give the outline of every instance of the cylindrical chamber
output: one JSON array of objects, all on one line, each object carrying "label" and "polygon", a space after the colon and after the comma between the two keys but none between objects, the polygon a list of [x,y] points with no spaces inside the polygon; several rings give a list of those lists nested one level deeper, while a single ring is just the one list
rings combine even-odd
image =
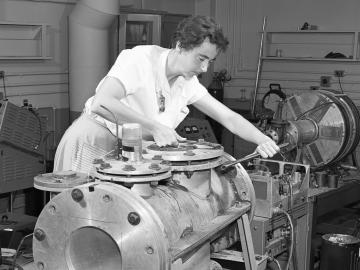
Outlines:
[{"label": "cylindrical chamber", "polygon": [[312,120],[306,119],[307,120],[289,121],[289,125],[286,130],[287,135],[285,136],[295,139],[294,143],[297,145],[304,145],[309,143],[313,141],[317,138],[318,134],[318,129],[316,125]]},{"label": "cylindrical chamber", "polygon": [[[45,206],[38,219],[36,226],[33,246],[35,263],[43,265],[45,269],[59,269],[88,270],[103,268],[109,270],[122,269],[126,270],[131,269],[167,270],[171,268],[171,264],[184,246],[180,244],[184,241],[194,248],[194,255],[198,247],[203,251],[218,231],[214,228],[210,229],[209,224],[216,224],[215,220],[218,216],[235,207],[237,214],[241,216],[250,210],[250,203],[239,203],[241,196],[247,193],[244,177],[250,177],[241,170],[236,174],[219,174],[213,169],[201,171],[195,171],[187,176],[180,174],[176,181],[169,181],[152,187],[153,195],[148,198],[143,198],[129,189],[117,184],[105,182],[97,182],[80,186],[66,190],[56,196]],[[183,185],[184,181],[191,181],[191,177],[195,179],[197,183],[194,187]],[[200,234],[204,234],[204,238],[196,238]],[[202,257],[209,260],[209,254]],[[197,270],[207,270],[208,266]],[[206,180],[201,183],[200,178]],[[206,182],[208,189],[204,189]],[[198,244],[199,240],[205,240]],[[88,254],[99,254],[94,256]]]}]

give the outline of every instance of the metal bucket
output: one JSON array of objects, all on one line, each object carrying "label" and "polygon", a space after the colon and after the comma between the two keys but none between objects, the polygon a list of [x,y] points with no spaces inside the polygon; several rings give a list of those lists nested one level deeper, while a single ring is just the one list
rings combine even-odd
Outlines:
[{"label": "metal bucket", "polygon": [[320,270],[335,270],[333,269],[342,270],[358,270],[359,264],[359,255],[360,239],[350,235],[340,234],[326,234],[322,236],[321,258],[320,261]]}]

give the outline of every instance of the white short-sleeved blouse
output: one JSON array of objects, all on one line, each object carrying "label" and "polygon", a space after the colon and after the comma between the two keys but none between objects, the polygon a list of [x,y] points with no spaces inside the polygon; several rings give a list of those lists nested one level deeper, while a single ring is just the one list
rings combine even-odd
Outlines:
[{"label": "white short-sleeved blouse", "polygon": [[[121,81],[125,88],[126,93],[126,97],[121,100],[121,102],[148,118],[156,120],[169,127],[174,128],[184,119],[189,112],[187,105],[191,104],[202,98],[207,92],[206,88],[199,82],[196,76],[186,79],[180,75],[170,87],[166,75],[166,62],[170,49],[166,49],[155,45],[146,45],[144,46],[138,46],[132,49],[123,50],[119,55],[116,61],[106,76],[114,77]],[[116,130],[115,124],[97,115],[95,120],[105,123],[114,135]],[[159,96],[160,92],[165,98],[165,112],[159,112]],[[93,97],[86,102],[84,112],[92,115],[90,107]],[[96,91],[104,81],[102,80],[98,85]],[[121,137],[121,129],[119,133]]]}]

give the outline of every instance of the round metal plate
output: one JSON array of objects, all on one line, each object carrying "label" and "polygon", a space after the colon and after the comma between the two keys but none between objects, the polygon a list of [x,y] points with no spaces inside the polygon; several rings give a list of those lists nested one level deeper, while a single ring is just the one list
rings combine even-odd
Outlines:
[{"label": "round metal plate", "polygon": [[180,142],[177,147],[161,147],[157,146],[154,142],[145,142],[143,156],[149,159],[157,159],[169,161],[191,161],[206,160],[216,158],[222,156],[224,152],[224,148],[219,144],[212,143],[203,141],[189,141],[185,142]]},{"label": "round metal plate", "polygon": [[310,165],[313,168],[321,168],[339,160],[349,153],[349,150],[353,148],[354,141],[358,141],[357,136],[359,124],[355,125],[355,121],[353,113],[348,102],[341,98],[342,97],[330,91],[322,90],[321,91],[309,92],[299,95],[295,95],[287,99],[283,111],[283,119],[296,121],[302,119],[310,119],[318,126],[318,137],[312,142],[303,146],[301,150],[303,155],[303,162]]},{"label": "round metal plate", "polygon": [[96,171],[94,175],[101,180],[108,181],[120,182],[129,183],[138,183],[151,182],[163,180],[169,178],[171,175],[171,168],[168,163],[160,160],[152,160],[143,158],[141,161],[136,162],[132,162],[114,159],[98,160],[95,166]]},{"label": "round metal plate", "polygon": [[159,174],[145,175],[138,175],[134,176],[126,175],[115,175],[97,172],[95,173],[95,177],[96,177],[102,181],[116,182],[123,183],[133,184],[138,183],[144,183],[155,182],[167,179],[171,177],[171,173],[170,171],[168,172],[164,172]]},{"label": "round metal plate", "polygon": [[83,184],[95,181],[87,174],[78,172],[70,171],[57,171],[59,172],[48,173],[39,175],[34,177],[34,188],[45,191],[54,192],[60,192],[66,189],[74,187]]},{"label": "round metal plate", "polygon": [[223,157],[219,157],[214,159],[195,161],[182,161],[178,162],[178,161],[169,162],[173,171],[194,171],[205,170],[215,168],[223,164],[225,161]]},{"label": "round metal plate", "polygon": [[[136,269],[163,270],[170,269],[169,247],[168,240],[165,236],[163,223],[150,205],[143,199],[130,190],[120,185],[103,182],[82,185],[76,188],[78,193],[82,194],[83,198],[79,201],[74,200],[72,194],[74,190],[68,189],[54,197],[43,209],[36,223],[33,244],[33,252],[35,265],[45,265],[44,269],[105,269],[109,270],[124,269]],[[39,238],[39,232],[45,237]]]}]

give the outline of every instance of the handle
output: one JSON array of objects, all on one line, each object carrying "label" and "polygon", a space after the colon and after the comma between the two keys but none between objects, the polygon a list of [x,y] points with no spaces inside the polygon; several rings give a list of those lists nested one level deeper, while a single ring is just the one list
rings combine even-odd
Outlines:
[{"label": "handle", "polygon": [[[261,155],[256,151],[242,158],[238,159],[234,161],[229,162],[225,162],[227,163],[220,166],[220,170],[223,174],[224,173],[228,172],[231,167],[236,164],[242,162],[255,158]],[[280,149],[285,147],[290,144],[288,143],[283,143],[279,145],[278,145]]]}]

